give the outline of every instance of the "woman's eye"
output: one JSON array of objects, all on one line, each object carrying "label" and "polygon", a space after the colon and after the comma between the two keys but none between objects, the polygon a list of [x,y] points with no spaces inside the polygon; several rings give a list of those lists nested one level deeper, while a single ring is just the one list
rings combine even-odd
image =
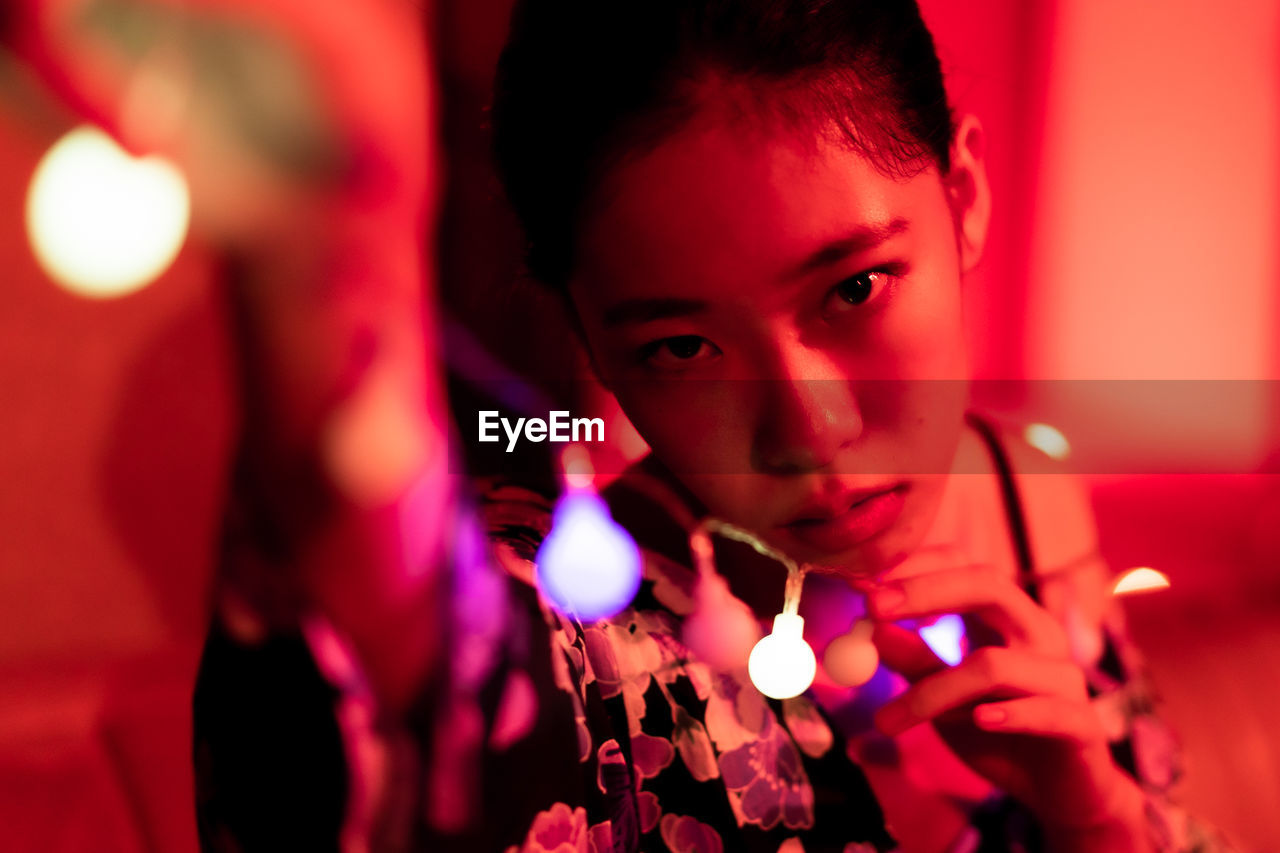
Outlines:
[{"label": "woman's eye", "polygon": [[720,354],[718,348],[706,339],[693,334],[666,338],[652,342],[642,349],[643,360],[650,366],[665,370],[678,370],[714,359]]},{"label": "woman's eye", "polygon": [[850,306],[859,306],[865,304],[878,294],[884,286],[888,284],[890,275],[883,271],[874,270],[861,272],[842,281],[833,288],[832,295],[840,301],[835,304],[836,309],[843,307],[840,303]]}]

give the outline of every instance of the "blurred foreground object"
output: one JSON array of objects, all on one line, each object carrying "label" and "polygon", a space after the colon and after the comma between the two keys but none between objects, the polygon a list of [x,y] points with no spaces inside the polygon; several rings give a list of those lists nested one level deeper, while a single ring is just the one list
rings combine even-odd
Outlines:
[{"label": "blurred foreground object", "polygon": [[1117,579],[1113,587],[1113,593],[1118,596],[1142,592],[1150,592],[1170,587],[1170,580],[1162,573],[1148,567],[1139,567],[1124,572]]},{"label": "blurred foreground object", "polygon": [[614,521],[607,505],[594,488],[590,457],[584,446],[571,444],[562,456],[564,490],[555,508],[551,530],[538,551],[536,578],[540,592],[562,613],[589,623],[613,617],[631,604],[641,583],[641,561],[638,547],[628,532]]},{"label": "blurred foreground object", "polygon": [[[164,157],[187,177],[193,240],[217,247],[222,298],[197,307],[229,322],[242,418],[219,586],[247,593],[259,610],[294,625],[301,612],[323,611],[366,665],[373,688],[392,708],[408,699],[434,661],[427,618],[447,494],[444,401],[434,361],[431,265],[421,249],[433,226],[432,96],[420,5],[385,0],[348,4],[214,0],[180,3],[132,0],[25,0],[7,5],[6,41],[19,69],[35,72],[28,101],[63,103],[62,127],[39,126],[54,138],[87,121],[134,157]],[[208,615],[211,565],[164,561],[155,570],[104,562],[102,566],[68,565],[56,587],[59,602],[76,599],[92,577],[95,621],[70,621],[63,609],[26,606],[28,617],[3,625],[7,677],[0,694],[0,819],[7,849],[76,850],[195,849],[189,714],[197,662]],[[178,626],[168,632],[132,627],[136,642],[121,645],[112,634],[140,595],[152,620]],[[101,326],[125,318],[129,299],[166,298],[163,280],[131,298],[84,306]],[[181,455],[187,435],[173,429],[148,435],[150,453],[134,460]],[[99,257],[73,278],[102,280],[116,294],[130,282]],[[172,504],[183,505],[195,484],[177,473],[154,486]],[[56,660],[32,657],[30,635],[60,637]],[[228,399],[195,401],[202,418],[229,421]],[[144,551],[171,533],[149,518],[139,536]],[[217,591],[220,612],[242,630],[253,631]],[[126,408],[116,418],[132,434],[140,411]],[[162,227],[180,233],[185,214],[175,208]],[[156,477],[146,467],[119,474],[130,482]],[[212,529],[219,507],[210,500],[200,520]],[[126,504],[104,512],[138,515],[142,508]],[[74,796],[74,813],[53,807]],[[167,412],[168,398],[144,403]]]},{"label": "blurred foreground object", "polygon": [[90,126],[72,130],[48,151],[33,176],[27,204],[28,235],[44,271],[70,292],[87,297],[113,297],[126,295],[150,283],[171,264],[185,240],[189,218],[189,194],[183,176],[171,163],[157,157],[133,158],[108,136]]}]

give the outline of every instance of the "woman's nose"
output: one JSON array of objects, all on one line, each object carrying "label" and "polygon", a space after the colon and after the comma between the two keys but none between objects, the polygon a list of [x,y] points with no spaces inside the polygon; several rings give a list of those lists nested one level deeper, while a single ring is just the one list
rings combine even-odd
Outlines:
[{"label": "woman's nose", "polygon": [[780,369],[762,382],[761,406],[757,416],[755,460],[757,468],[774,473],[806,473],[831,468],[842,450],[854,443],[862,432],[863,422],[852,378],[823,352],[797,345],[780,352],[777,361]]}]

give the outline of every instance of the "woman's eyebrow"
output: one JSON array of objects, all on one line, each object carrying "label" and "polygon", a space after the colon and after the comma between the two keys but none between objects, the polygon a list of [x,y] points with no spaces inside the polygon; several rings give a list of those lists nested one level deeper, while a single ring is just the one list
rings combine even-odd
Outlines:
[{"label": "woman's eyebrow", "polygon": [[705,301],[676,298],[642,298],[621,301],[609,307],[603,314],[603,325],[607,328],[671,318],[689,316],[705,311],[708,307]]},{"label": "woman's eyebrow", "polygon": [[910,223],[906,219],[898,217],[884,224],[862,225],[846,236],[824,245],[799,264],[785,277],[789,280],[802,277],[817,270],[837,263],[852,255],[871,250],[890,239],[908,230]]}]

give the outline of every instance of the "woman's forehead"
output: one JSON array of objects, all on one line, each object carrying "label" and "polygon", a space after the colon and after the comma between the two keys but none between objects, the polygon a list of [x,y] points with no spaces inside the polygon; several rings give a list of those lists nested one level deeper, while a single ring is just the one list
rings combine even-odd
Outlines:
[{"label": "woman's forehead", "polygon": [[803,269],[807,261],[825,247],[866,234],[910,231],[941,198],[936,170],[930,169],[912,178],[891,178],[846,144],[830,139],[801,138],[794,133],[738,133],[730,123],[693,125],[610,171],[580,231],[578,277],[591,284],[584,291],[703,287],[711,283],[786,278]]}]

